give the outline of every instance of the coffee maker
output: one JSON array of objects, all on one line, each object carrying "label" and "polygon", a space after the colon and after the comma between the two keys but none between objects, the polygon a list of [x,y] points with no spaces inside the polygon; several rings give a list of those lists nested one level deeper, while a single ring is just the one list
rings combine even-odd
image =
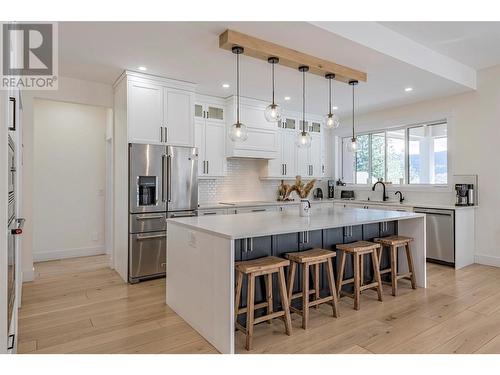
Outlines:
[{"label": "coffee maker", "polygon": [[474,185],[472,184],[457,184],[455,185],[456,195],[456,201],[455,205],[458,206],[473,206],[474,204]]},{"label": "coffee maker", "polygon": [[328,180],[328,197],[329,199],[333,199],[334,197],[334,191],[335,181],[333,180]]}]

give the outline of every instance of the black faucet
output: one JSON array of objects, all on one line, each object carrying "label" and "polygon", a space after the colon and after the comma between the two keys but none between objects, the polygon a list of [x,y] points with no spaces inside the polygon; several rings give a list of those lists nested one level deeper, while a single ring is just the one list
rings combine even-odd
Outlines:
[{"label": "black faucet", "polygon": [[386,188],[385,184],[381,181],[377,181],[373,186],[372,188],[372,192],[373,190],[374,192],[377,185],[377,184],[381,184],[383,187],[383,201],[387,201],[388,200],[388,196],[386,194]]},{"label": "black faucet", "polygon": [[395,195],[399,194],[400,195],[399,202],[402,203],[403,203],[404,199],[403,195],[401,191],[397,191],[396,190]]}]

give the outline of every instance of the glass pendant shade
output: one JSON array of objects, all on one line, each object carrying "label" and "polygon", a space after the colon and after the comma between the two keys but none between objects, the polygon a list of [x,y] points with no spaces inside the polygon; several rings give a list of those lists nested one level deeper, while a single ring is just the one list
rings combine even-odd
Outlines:
[{"label": "glass pendant shade", "polygon": [[270,105],[266,107],[264,114],[267,121],[270,122],[277,122],[281,121],[282,117],[281,107],[277,104],[270,104]]},{"label": "glass pendant shade", "polygon": [[338,115],[334,113],[330,113],[325,116],[325,124],[326,128],[331,129],[335,129],[339,127],[340,125],[340,119]]},{"label": "glass pendant shade", "polygon": [[311,146],[311,142],[312,140],[311,136],[308,132],[304,132],[304,131],[297,134],[296,145],[300,148],[307,148]]},{"label": "glass pendant shade", "polygon": [[357,139],[352,137],[351,142],[347,143],[347,151],[353,153],[357,152]]},{"label": "glass pendant shade", "polygon": [[246,125],[245,125],[241,123],[234,123],[229,130],[229,135],[230,139],[234,142],[242,142],[246,140],[248,136],[247,129]]}]

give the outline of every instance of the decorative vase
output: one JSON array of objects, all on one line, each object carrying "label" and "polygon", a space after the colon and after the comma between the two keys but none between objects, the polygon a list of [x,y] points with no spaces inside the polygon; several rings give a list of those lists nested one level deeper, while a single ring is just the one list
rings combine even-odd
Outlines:
[{"label": "decorative vase", "polygon": [[304,217],[308,217],[310,216],[310,212],[311,206],[310,201],[306,199],[302,199],[300,200],[299,209],[299,216]]}]

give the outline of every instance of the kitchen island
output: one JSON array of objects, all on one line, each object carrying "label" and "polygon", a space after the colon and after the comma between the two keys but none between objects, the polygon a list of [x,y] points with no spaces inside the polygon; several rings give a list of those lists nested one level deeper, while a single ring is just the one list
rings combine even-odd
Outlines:
[{"label": "kitchen island", "polygon": [[[334,249],[336,244],[364,240],[370,240],[376,237],[397,234],[413,237],[412,249],[417,285],[426,288],[425,215],[407,212],[372,210],[354,208],[332,207],[313,210],[310,217],[299,217],[298,211],[253,213],[183,218],[168,220],[167,247],[166,303],[179,315],[222,353],[234,353],[234,262],[258,258],[270,255],[281,256],[288,252],[301,251],[316,247]],[[407,268],[405,260],[400,256],[399,272],[404,272]],[[259,286],[257,285],[256,304],[259,299]],[[366,271],[369,272],[369,264],[365,264]],[[298,282],[294,289],[299,287]]]}]

